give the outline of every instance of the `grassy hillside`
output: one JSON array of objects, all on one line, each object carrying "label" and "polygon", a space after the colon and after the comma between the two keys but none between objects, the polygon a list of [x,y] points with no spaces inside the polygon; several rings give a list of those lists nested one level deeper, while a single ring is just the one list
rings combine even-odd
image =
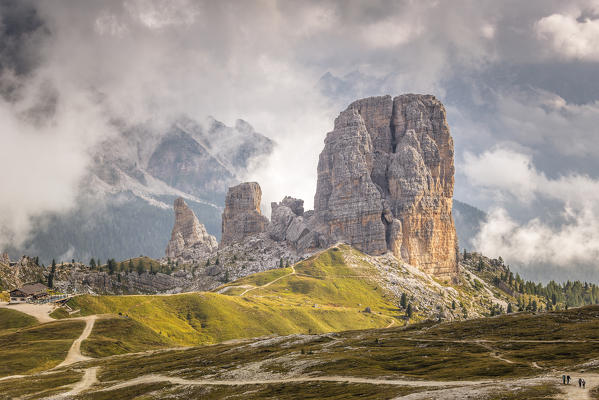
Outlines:
[{"label": "grassy hillside", "polygon": [[140,323],[128,318],[121,317],[117,318],[100,319],[96,321],[90,337],[82,343],[81,350],[84,355],[95,357],[102,357],[110,355],[139,352],[168,346],[170,342],[160,335]]},{"label": "grassy hillside", "polygon": [[[82,333],[86,322],[73,320],[39,324],[35,320],[31,321],[29,316],[13,310],[1,310],[0,320],[5,328],[0,330],[0,351],[2,363],[0,363],[0,377],[8,375],[31,373],[51,368],[60,363],[65,357],[73,341]],[[4,321],[4,317],[9,317],[9,322]],[[3,311],[13,311],[7,314]],[[21,329],[15,330],[19,325]]]},{"label": "grassy hillside", "polygon": [[[196,398],[293,399],[298,397],[312,399],[340,399],[349,398],[390,399],[411,393],[424,392],[420,398],[536,400],[554,398],[575,398],[586,393],[574,385],[566,386],[560,384],[562,374],[586,378],[589,393],[599,386],[597,378],[599,350],[599,305],[537,314],[525,313],[449,323],[422,323],[409,326],[312,335],[293,335],[284,337],[252,339],[240,342],[117,357],[87,361],[83,368],[99,367],[97,384],[81,398],[94,399],[134,398],[155,399],[165,398],[180,399]],[[0,381],[0,393],[10,389],[17,396],[31,377],[7,382]],[[47,382],[46,390],[58,390],[58,383]]]},{"label": "grassy hillside", "polygon": [[33,317],[18,311],[4,308],[0,308],[0,331],[5,331],[11,329],[22,328],[32,326],[37,324],[37,319]]},{"label": "grassy hillside", "polygon": [[[478,279],[472,273],[455,284],[435,281],[428,276],[407,269],[390,256],[370,257],[345,244],[321,252],[291,267],[271,270],[251,275],[220,287],[211,292],[189,293],[174,295],[97,296],[87,295],[78,296],[69,301],[71,309],[80,309],[80,315],[103,314],[118,314],[137,324],[130,329],[143,329],[152,348],[162,346],[182,346],[217,343],[227,340],[271,335],[334,332],[352,329],[365,329],[404,325],[408,319],[407,305],[411,304],[412,312],[409,318],[412,323],[432,318],[454,319],[486,314],[498,302],[514,301],[509,294]],[[87,349],[91,355],[119,354],[144,347],[134,343],[124,344],[127,335],[115,330],[114,334],[104,333],[98,349]],[[406,298],[406,304],[399,306],[402,295]]]},{"label": "grassy hillside", "polygon": [[[71,300],[69,304],[73,309],[81,309],[81,315],[98,314],[122,314],[161,337],[159,342],[174,345],[194,345],[220,342],[226,340],[274,334],[312,333],[381,327],[391,324],[397,315],[396,308],[377,283],[367,277],[377,275],[372,267],[357,266],[353,267],[344,261],[343,251],[333,248],[297,265],[294,273],[292,268],[268,271],[247,277],[219,289],[223,293],[211,292],[193,293],[165,296],[79,296]],[[369,312],[365,312],[366,307],[370,308]]]}]

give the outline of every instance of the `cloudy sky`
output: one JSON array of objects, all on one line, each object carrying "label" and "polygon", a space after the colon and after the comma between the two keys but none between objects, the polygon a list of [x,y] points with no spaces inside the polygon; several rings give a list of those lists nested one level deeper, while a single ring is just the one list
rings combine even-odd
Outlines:
[{"label": "cloudy sky", "polygon": [[51,1],[0,0],[0,148],[0,235],[8,236],[27,229],[29,218],[43,211],[66,211],[72,206],[95,144],[115,134],[113,120],[159,124],[181,113],[200,118],[210,115],[231,125],[240,117],[280,144],[270,161],[247,177],[261,182],[268,202],[288,194],[303,198],[310,207],[315,189],[317,157],[335,116],[352,100],[366,96],[412,92],[434,94],[445,103],[456,148],[456,198],[486,210],[491,216],[475,243],[461,245],[480,248],[488,256],[501,256],[529,277],[547,279],[599,279],[599,1],[254,1],[131,0],[105,1]]}]

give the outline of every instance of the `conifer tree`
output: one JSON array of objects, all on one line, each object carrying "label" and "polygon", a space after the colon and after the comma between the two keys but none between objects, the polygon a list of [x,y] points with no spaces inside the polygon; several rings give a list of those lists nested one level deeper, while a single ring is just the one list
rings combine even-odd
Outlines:
[{"label": "conifer tree", "polygon": [[53,282],[56,270],[56,263],[54,259],[53,259],[50,273],[48,276],[48,286],[49,288],[53,288]]},{"label": "conifer tree", "polygon": [[405,292],[403,293],[402,294],[400,300],[400,305],[404,310],[407,306],[407,297]]}]

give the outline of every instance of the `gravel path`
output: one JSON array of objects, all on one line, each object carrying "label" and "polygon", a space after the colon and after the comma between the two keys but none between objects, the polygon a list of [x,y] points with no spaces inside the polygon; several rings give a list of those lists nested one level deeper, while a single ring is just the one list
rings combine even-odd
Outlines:
[{"label": "gravel path", "polygon": [[439,381],[417,380],[393,380],[369,378],[338,376],[304,377],[295,377],[276,379],[252,380],[232,380],[186,379],[162,375],[151,374],[142,376],[101,390],[106,391],[119,389],[142,384],[161,382],[168,382],[172,384],[185,385],[218,386],[238,386],[272,384],[298,383],[305,382],[328,382],[351,383],[420,387],[441,387],[464,386],[471,386],[485,384],[495,382],[493,381]]},{"label": "gravel path", "polygon": [[253,287],[246,290],[239,295],[239,296],[243,296],[247,293],[254,290],[262,288],[267,287],[283,278],[293,275],[297,274],[293,265],[291,267],[292,271],[291,273],[284,275],[269,282],[261,286]]},{"label": "gravel path", "polygon": [[88,389],[96,383],[98,382],[97,377],[97,372],[100,367],[93,367],[85,370],[82,380],[78,382],[74,385],[70,391],[57,395],[50,397],[50,399],[57,399],[64,398],[76,395]]},{"label": "gravel path", "polygon": [[72,345],[64,361],[55,367],[55,369],[69,365],[81,361],[85,361],[91,358],[82,355],[80,349],[81,344],[84,340],[88,338],[92,331],[95,322],[97,318],[96,314],[91,316],[79,318],[86,321],[86,325],[80,337],[75,340]]},{"label": "gravel path", "polygon": [[48,315],[54,310],[55,306],[51,304],[33,304],[25,303],[13,304],[9,304],[5,302],[1,302],[0,307],[3,308],[12,309],[27,314],[36,318],[40,323],[44,323],[56,321],[57,320]]}]

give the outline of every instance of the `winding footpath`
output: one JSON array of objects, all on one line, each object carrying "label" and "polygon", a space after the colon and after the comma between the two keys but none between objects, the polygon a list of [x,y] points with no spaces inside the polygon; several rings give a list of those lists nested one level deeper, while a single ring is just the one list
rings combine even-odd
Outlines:
[{"label": "winding footpath", "polygon": [[81,335],[74,341],[69,350],[64,361],[52,369],[56,369],[73,364],[74,363],[91,359],[91,357],[83,356],[80,349],[81,343],[88,338],[92,331],[97,318],[96,314],[91,316],[83,317],[76,319],[81,319],[86,321],[86,325]]},{"label": "winding footpath", "polygon": [[263,288],[267,287],[276,282],[284,278],[288,277],[292,275],[296,275],[295,267],[291,265],[292,272],[275,279],[263,285],[259,286],[254,286],[250,288],[249,288],[240,294],[239,296],[243,296],[247,294],[249,292],[254,290]]},{"label": "winding footpath", "polygon": [[341,376],[297,377],[265,379],[261,380],[220,380],[198,379],[187,379],[155,374],[151,374],[135,378],[101,390],[102,391],[109,391],[137,385],[158,382],[167,382],[173,384],[181,385],[220,386],[237,386],[292,383],[313,382],[324,382],[347,383],[402,386],[423,387],[435,387],[468,386],[490,383],[495,381],[439,381],[417,380],[394,380]]}]

